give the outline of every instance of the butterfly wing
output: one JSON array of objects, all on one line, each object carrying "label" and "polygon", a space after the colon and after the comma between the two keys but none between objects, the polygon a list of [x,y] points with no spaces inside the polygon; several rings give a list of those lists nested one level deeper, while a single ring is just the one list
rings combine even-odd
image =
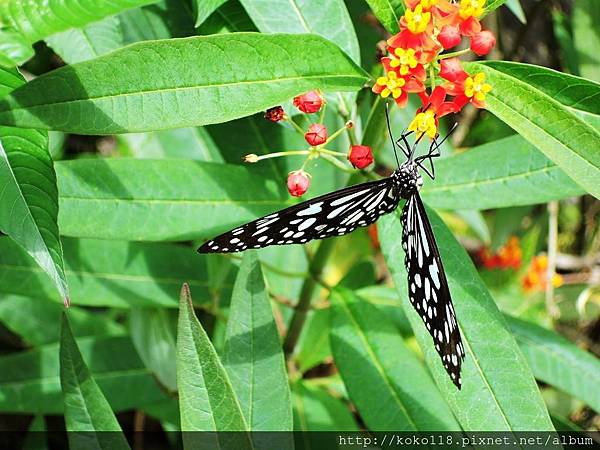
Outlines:
[{"label": "butterfly wing", "polygon": [[445,368],[455,385],[460,389],[461,385],[460,371],[462,362],[465,354],[442,262],[432,229],[423,204],[418,193],[414,193],[407,201],[402,211],[401,220],[403,226],[402,245],[405,252],[405,263],[408,274],[408,285],[410,301],[422,319],[433,338],[435,346]]},{"label": "butterfly wing", "polygon": [[252,248],[260,248],[272,245],[296,244],[305,243],[311,240],[343,235],[349,233],[358,227],[366,226],[374,222],[382,215],[393,211],[398,205],[399,195],[395,184],[391,178],[369,182],[345,188],[301,203],[263,217],[233,229],[205,243],[197,250],[201,253],[220,253],[237,252]]}]

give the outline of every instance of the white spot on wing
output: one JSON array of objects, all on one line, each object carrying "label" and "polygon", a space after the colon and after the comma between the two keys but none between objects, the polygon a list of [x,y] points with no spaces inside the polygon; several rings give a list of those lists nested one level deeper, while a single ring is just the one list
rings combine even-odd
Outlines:
[{"label": "white spot on wing", "polygon": [[297,212],[297,216],[301,216],[314,215],[322,211],[322,207],[323,202],[319,202],[309,206],[309,207]]}]

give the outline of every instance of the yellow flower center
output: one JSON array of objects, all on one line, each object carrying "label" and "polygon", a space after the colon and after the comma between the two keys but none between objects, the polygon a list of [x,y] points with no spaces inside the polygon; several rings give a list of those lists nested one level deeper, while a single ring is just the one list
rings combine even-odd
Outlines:
[{"label": "yellow flower center", "polygon": [[395,72],[391,71],[386,74],[386,77],[379,77],[377,80],[377,84],[385,87],[380,93],[381,96],[385,98],[391,94],[393,98],[397,98],[401,96],[402,92],[402,88],[406,83],[403,78],[399,78]]},{"label": "yellow flower center", "polygon": [[478,101],[482,102],[485,100],[486,94],[492,90],[492,86],[486,83],[485,82],[485,74],[481,72],[472,77],[468,77],[465,81],[465,95],[470,98],[474,97]]},{"label": "yellow flower center", "polygon": [[471,17],[480,18],[484,13],[484,7],[487,0],[461,0],[460,5],[459,14],[462,19],[465,20]]},{"label": "yellow flower center", "polygon": [[414,34],[421,33],[425,31],[431,19],[431,12],[423,12],[423,6],[420,4],[415,7],[414,10],[407,9],[404,17],[405,17],[408,29]]},{"label": "yellow flower center", "polygon": [[390,62],[390,67],[400,67],[400,74],[404,75],[408,74],[409,70],[413,69],[417,66],[418,62],[415,56],[415,50],[411,48],[412,49],[406,49],[398,48],[394,50],[394,54],[397,58],[393,58]]},{"label": "yellow flower center", "polygon": [[416,138],[419,139],[424,133],[433,140],[435,138],[437,131],[434,111],[429,110],[417,114],[409,126],[407,131],[412,131],[416,132]]}]

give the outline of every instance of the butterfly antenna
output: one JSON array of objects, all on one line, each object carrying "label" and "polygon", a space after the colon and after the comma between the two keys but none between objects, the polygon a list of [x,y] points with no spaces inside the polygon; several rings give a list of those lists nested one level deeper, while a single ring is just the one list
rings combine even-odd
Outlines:
[{"label": "butterfly antenna", "polygon": [[390,137],[394,153],[394,154],[398,167],[400,167],[400,165],[397,153],[394,139],[392,133],[389,116],[389,102],[386,101],[386,112],[385,110],[386,116],[386,120],[389,136]]}]

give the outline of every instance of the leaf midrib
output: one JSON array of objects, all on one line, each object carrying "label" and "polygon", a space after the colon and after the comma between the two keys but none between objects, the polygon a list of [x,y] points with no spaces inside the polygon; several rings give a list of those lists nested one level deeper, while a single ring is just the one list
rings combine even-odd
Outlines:
[{"label": "leaf midrib", "polygon": [[[578,158],[591,167],[595,171],[600,169],[594,165],[583,156],[577,152],[577,150],[564,143],[558,136],[552,134],[530,118],[526,117],[512,106],[503,101],[492,93],[488,94],[516,115],[536,128],[544,135],[557,143],[561,146],[567,149]],[[543,97],[552,104],[559,110],[572,108],[559,102],[544,92],[518,79],[511,75],[489,66],[483,66],[488,70],[492,70],[510,79],[510,81],[518,85],[526,91],[535,93]],[[580,125],[588,127],[591,133],[595,133],[600,141],[600,134],[591,126],[574,114],[569,111],[564,111],[571,114],[571,119],[580,123]]]}]

